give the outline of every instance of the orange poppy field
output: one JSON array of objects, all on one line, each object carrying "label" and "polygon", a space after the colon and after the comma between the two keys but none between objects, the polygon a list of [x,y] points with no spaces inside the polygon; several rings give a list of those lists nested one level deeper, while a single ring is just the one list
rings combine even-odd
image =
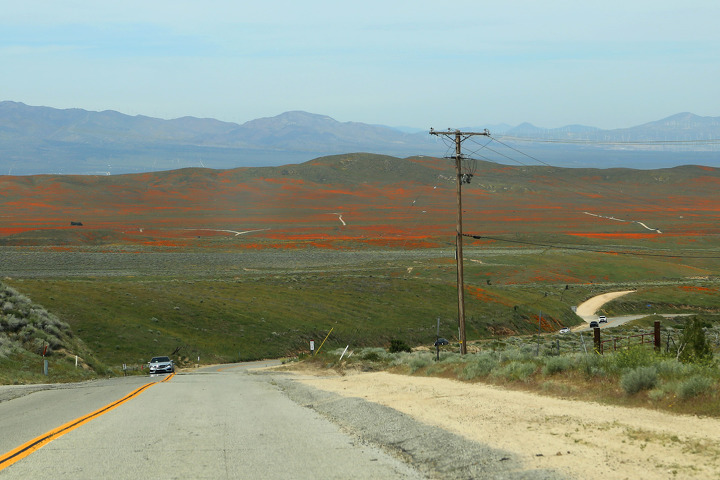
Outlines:
[{"label": "orange poppy field", "polygon": [[[116,176],[0,176],[2,216],[0,223],[0,241],[5,245],[61,245],[72,246],[117,244],[181,248],[260,249],[312,247],[344,249],[382,247],[409,249],[435,247],[453,242],[457,210],[452,160],[424,157],[404,159],[361,154],[321,158],[301,165],[225,170],[194,169]],[[495,240],[468,239],[469,244],[499,244],[503,238],[541,238],[546,235],[562,236],[570,243],[640,242],[651,246],[657,243],[688,244],[707,241],[720,234],[720,174],[716,168],[690,166],[652,171],[622,169],[600,170],[502,166],[481,163],[471,183],[463,186],[463,227],[466,234],[491,237]]]}]

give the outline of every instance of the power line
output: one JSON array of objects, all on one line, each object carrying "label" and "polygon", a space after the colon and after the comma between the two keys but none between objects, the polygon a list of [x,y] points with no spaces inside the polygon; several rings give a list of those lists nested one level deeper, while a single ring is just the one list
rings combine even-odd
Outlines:
[{"label": "power line", "polygon": [[720,144],[720,139],[694,140],[660,140],[638,141],[607,141],[593,140],[571,139],[543,139],[526,137],[506,136],[501,136],[502,138],[515,141],[534,143],[572,144],[587,145],[611,145],[626,146],[637,145],[642,146],[646,145],[650,146],[655,145],[716,145]]},{"label": "power line", "polygon": [[499,140],[494,137],[491,137],[493,140],[510,149],[535,161],[549,167],[557,168],[533,156],[519,150]]},{"label": "power line", "polygon": [[[494,153],[517,164],[530,168],[534,166],[525,163],[488,146],[493,141],[538,163],[550,168],[556,169],[561,168],[550,164],[534,156],[524,152],[500,140],[493,136],[490,136],[491,142],[483,144],[480,148]],[[659,204],[651,202],[644,198],[629,194],[610,185],[605,185],[602,190],[593,192],[616,200],[624,198],[632,200],[638,204],[655,209],[660,208]],[[554,186],[558,181],[568,186],[569,191],[582,195],[585,191],[579,188],[574,184],[561,178],[556,178],[554,182],[546,180],[544,177],[535,177],[535,180],[546,185]],[[485,160],[494,163],[498,163],[486,157],[481,157]],[[635,220],[627,220],[630,222],[641,223]],[[613,193],[613,196],[608,196],[607,193]]]},{"label": "power line", "polygon": [[[518,160],[510,156],[489,147],[489,143],[495,142],[517,153],[533,160],[545,166],[555,169],[559,168],[503,142],[490,135],[490,142],[478,143],[472,138],[467,139],[480,147],[474,151],[476,155],[480,150],[492,152],[509,160],[531,169],[532,166]],[[632,195],[613,187],[612,185],[607,185],[600,191],[594,191],[604,196],[608,196],[608,193],[614,193],[609,197],[614,200],[631,199],[637,204],[656,209],[661,207],[656,203],[651,202],[644,198]],[[559,181],[567,186],[569,191],[582,195],[587,192],[580,189],[573,183],[560,178],[555,178],[553,181],[545,175],[534,177],[536,181],[551,186],[555,186]],[[655,257],[699,259],[716,259],[720,257],[705,256],[669,255],[634,253],[639,256]],[[633,252],[611,252],[604,250],[597,250],[528,243],[534,245],[550,248],[564,248],[588,251],[599,253],[616,253],[620,255],[633,255]],[[643,222],[636,220],[623,220],[626,222],[639,224],[645,228],[660,233],[658,228],[647,227]],[[492,163],[498,163],[486,157],[479,155],[482,159]],[[495,239],[499,241],[507,241],[509,240]],[[605,217],[602,215],[596,215],[600,217]]]},{"label": "power line", "polygon": [[553,248],[567,250],[572,250],[596,253],[637,256],[643,256],[669,258],[698,259],[720,259],[720,256],[701,256],[679,255],[662,254],[641,252],[615,251],[571,246],[559,244],[547,244],[527,241],[506,239],[495,237],[467,234],[463,235],[475,239],[486,239],[496,241],[521,244],[549,248]]},{"label": "power line", "polygon": [[[659,205],[648,202],[643,198],[631,195],[616,189],[611,186],[605,186],[603,193],[611,192],[616,194],[615,199],[618,195],[638,201],[646,206],[657,208]],[[493,137],[493,140],[509,149],[529,158],[545,166],[555,169],[560,168],[552,165],[546,162],[509,145]],[[576,193],[582,193],[582,190],[576,188],[573,184],[562,179],[560,179],[561,182],[570,185],[570,190]],[[532,167],[532,165],[527,165],[521,162],[515,160],[516,162],[527,167]],[[512,158],[497,152],[506,158]],[[549,185],[553,185],[549,182],[543,182]]]},{"label": "power line", "polygon": [[[487,150],[528,168],[533,167],[489,147],[488,145],[494,141],[510,149],[550,168],[556,169],[560,168],[552,165],[507,144],[499,140],[488,134],[490,141],[480,144],[471,137],[464,138],[481,147],[473,151],[476,153],[482,150]],[[611,187],[605,187],[603,193],[612,192],[616,194],[614,198],[623,197],[631,199],[654,209],[660,207],[656,204],[650,203],[646,199],[627,194]],[[559,181],[569,186],[569,190],[577,194],[583,195],[583,191],[574,186],[571,182],[565,181],[562,177]],[[626,222],[635,223],[639,224],[650,230],[656,231],[658,233],[663,233],[657,228],[652,228],[648,227],[642,222],[635,220],[626,220]],[[536,177],[536,181],[542,182],[547,185],[554,186],[553,182],[547,181],[542,177]],[[486,157],[479,155],[481,159],[494,163],[498,163]],[[609,218],[602,215],[594,215],[603,218]],[[475,168],[473,168],[471,175],[475,173]],[[464,156],[465,160],[469,157]]]}]

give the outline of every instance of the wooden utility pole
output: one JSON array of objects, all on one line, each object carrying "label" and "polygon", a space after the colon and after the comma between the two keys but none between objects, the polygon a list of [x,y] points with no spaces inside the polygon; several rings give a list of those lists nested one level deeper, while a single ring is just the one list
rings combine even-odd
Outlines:
[{"label": "wooden utility pole", "polygon": [[455,145],[455,155],[447,158],[455,159],[456,179],[457,215],[456,238],[457,292],[458,290],[458,316],[460,343],[460,351],[463,356],[467,353],[465,325],[464,287],[463,254],[462,202],[461,189],[463,183],[470,183],[472,173],[462,173],[462,164],[463,156],[461,146],[463,141],[472,136],[482,135],[483,136],[490,136],[489,131],[479,132],[463,132],[459,130],[443,132],[438,132],[431,128],[429,133],[432,135],[443,136],[450,138],[452,137]]}]

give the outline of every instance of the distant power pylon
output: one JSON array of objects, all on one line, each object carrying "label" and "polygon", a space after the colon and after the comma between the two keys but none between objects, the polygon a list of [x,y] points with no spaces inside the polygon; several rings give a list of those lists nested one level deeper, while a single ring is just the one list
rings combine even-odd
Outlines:
[{"label": "distant power pylon", "polygon": [[431,128],[429,133],[432,135],[444,136],[453,140],[455,145],[455,155],[445,158],[455,159],[456,177],[457,215],[456,240],[457,289],[458,293],[458,315],[460,352],[463,356],[467,353],[465,325],[464,284],[463,259],[462,199],[461,192],[461,187],[463,183],[470,183],[473,174],[464,174],[462,171],[462,160],[464,159],[461,148],[462,142],[473,136],[490,136],[490,133],[487,129],[482,132],[463,132],[459,130],[449,130],[445,132],[438,132]]}]

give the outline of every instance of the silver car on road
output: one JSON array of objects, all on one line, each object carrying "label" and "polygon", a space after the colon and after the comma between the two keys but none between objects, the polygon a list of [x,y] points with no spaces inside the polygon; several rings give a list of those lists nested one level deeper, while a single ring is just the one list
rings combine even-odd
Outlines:
[{"label": "silver car on road", "polygon": [[174,363],[169,357],[165,356],[159,356],[157,357],[153,357],[149,363],[149,374],[168,373],[174,373]]}]

